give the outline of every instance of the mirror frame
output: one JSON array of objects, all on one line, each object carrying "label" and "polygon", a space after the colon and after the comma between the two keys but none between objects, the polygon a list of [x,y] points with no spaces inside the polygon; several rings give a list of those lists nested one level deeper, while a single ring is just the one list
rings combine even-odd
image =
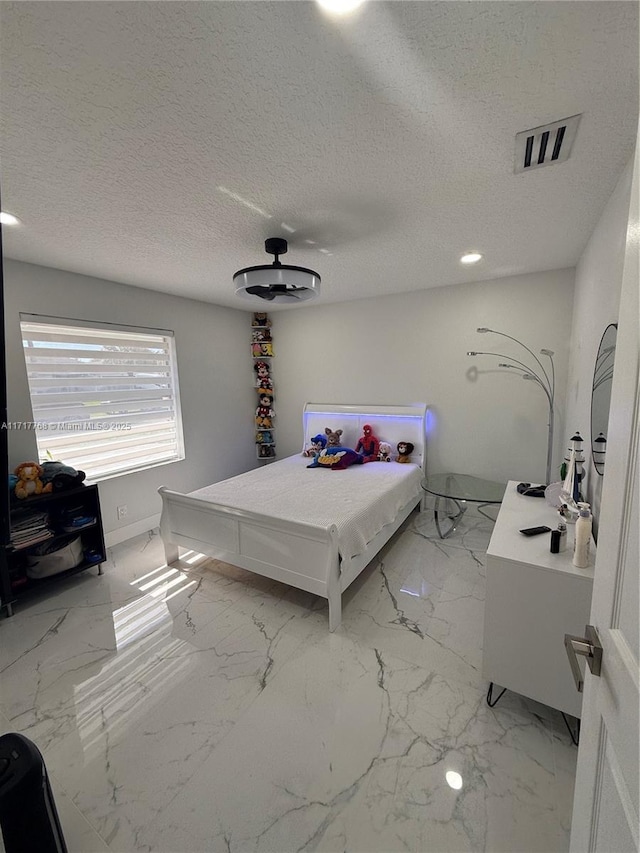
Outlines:
[{"label": "mirror frame", "polygon": [[[590,421],[591,452],[594,470],[601,476],[604,476],[604,459],[598,458],[595,443],[599,435],[603,433],[602,427],[594,427],[594,402],[595,392],[602,383],[602,376],[600,382],[596,383],[596,376],[598,371],[603,365],[598,365],[601,355],[603,344],[607,335],[611,329],[616,329],[616,346],[617,344],[617,335],[618,323],[609,323],[606,327],[601,337],[596,356],[593,375],[592,386]],[[612,383],[614,364],[615,366],[615,345],[613,351],[613,361],[610,367],[611,377],[608,381]],[[609,413],[607,411],[607,422]],[[606,424],[604,428],[606,431]]]}]

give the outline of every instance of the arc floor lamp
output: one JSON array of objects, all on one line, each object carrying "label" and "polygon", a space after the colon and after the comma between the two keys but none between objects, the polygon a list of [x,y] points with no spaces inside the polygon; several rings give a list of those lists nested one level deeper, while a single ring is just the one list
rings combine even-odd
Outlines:
[{"label": "arc floor lamp", "polygon": [[467,352],[467,356],[489,356],[507,360],[499,362],[498,367],[513,370],[520,373],[523,379],[534,382],[541,387],[547,398],[549,409],[546,478],[547,485],[551,482],[551,474],[553,443],[554,421],[555,369],[552,350],[544,348],[539,353],[548,358],[550,363],[550,368],[549,372],[535,353],[519,339],[506,333],[485,327],[480,327],[475,330],[479,333],[492,333],[508,339],[514,342],[524,349],[535,361],[534,367],[509,355],[494,352],[472,351]]}]

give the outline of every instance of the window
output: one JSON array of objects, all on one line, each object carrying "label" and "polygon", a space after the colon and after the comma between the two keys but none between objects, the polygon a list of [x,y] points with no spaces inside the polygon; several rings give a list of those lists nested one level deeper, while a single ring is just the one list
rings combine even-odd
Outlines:
[{"label": "window", "polygon": [[21,328],[37,444],[41,461],[59,460],[86,473],[88,480],[95,481],[184,458],[174,337],[173,332],[39,317],[35,315],[21,315]]}]

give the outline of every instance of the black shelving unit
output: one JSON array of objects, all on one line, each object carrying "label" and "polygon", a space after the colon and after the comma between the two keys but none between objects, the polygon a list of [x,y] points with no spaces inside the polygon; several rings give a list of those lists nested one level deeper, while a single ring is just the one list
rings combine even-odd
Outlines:
[{"label": "black shelving unit", "polygon": [[[44,541],[48,544],[55,544],[57,539],[61,542],[75,532],[81,537],[83,553],[92,552],[102,559],[85,559],[75,567],[51,576],[35,579],[27,576],[28,557],[34,546],[17,548],[9,544],[4,546],[0,568],[0,586],[1,604],[9,617],[13,614],[13,605],[21,598],[31,593],[45,591],[64,580],[89,568],[98,567],[98,574],[102,574],[101,564],[106,560],[106,554],[98,490],[98,485],[89,485],[31,497],[22,500],[12,499],[10,506],[10,521],[21,510],[26,508],[48,513],[53,536]],[[62,529],[66,511],[81,508],[83,515],[95,518],[95,522],[71,531]]]}]

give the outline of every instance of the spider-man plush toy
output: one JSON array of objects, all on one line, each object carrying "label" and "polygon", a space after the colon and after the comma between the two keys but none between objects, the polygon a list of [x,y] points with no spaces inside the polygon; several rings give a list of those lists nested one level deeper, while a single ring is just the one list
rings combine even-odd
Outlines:
[{"label": "spider-man plush toy", "polygon": [[363,435],[359,439],[355,450],[364,456],[364,462],[377,461],[379,449],[379,440],[373,433],[372,427],[368,424],[363,426]]}]

